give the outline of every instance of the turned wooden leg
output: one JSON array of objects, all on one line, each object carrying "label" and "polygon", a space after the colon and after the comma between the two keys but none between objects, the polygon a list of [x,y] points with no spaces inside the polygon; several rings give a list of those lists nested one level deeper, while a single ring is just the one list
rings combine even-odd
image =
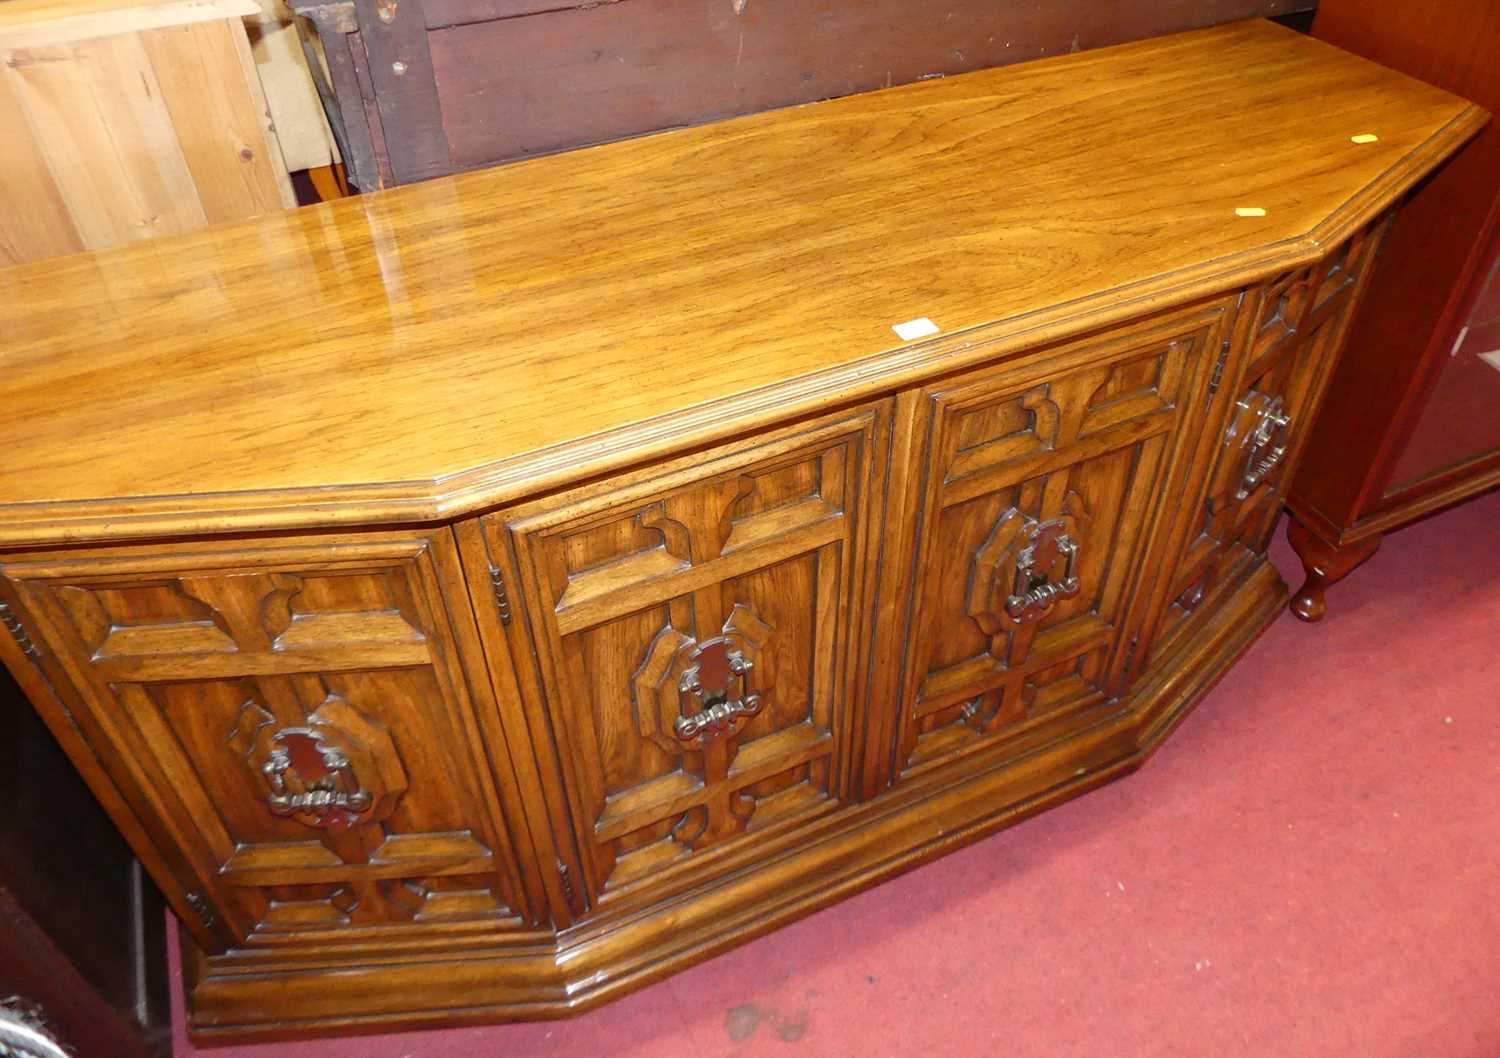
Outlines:
[{"label": "turned wooden leg", "polygon": [[1302,562],[1306,576],[1305,582],[1291,600],[1290,607],[1293,613],[1304,621],[1317,622],[1326,612],[1325,593],[1328,587],[1339,581],[1374,554],[1384,538],[1379,534],[1342,547],[1330,544],[1303,525],[1296,517],[1288,519],[1288,540]]}]

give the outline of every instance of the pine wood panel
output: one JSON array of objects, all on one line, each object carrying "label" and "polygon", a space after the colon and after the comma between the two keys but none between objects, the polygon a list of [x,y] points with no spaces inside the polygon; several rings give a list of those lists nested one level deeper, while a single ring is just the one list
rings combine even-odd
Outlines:
[{"label": "pine wood panel", "polygon": [[[275,521],[282,525],[449,516],[661,454],[890,389],[937,367],[958,368],[1313,261],[1477,129],[1485,116],[1460,101],[1267,23],[1252,22],[920,84],[613,145],[263,219],[251,226],[0,273],[0,301],[17,306],[0,344],[14,415],[0,427],[11,470],[0,540],[119,535]],[[904,346],[890,326],[925,314],[944,332]],[[83,432],[110,438],[61,462],[55,453]],[[118,384],[174,373],[172,388]],[[296,304],[268,314],[288,285],[300,291]],[[1376,143],[1349,142],[1375,128]]]},{"label": "pine wood panel", "polygon": [[0,141],[7,144],[7,158],[2,177],[6,200],[28,203],[28,208],[0,210],[0,265],[76,252],[84,249],[84,245],[49,170],[46,157],[30,133],[26,116],[11,77],[0,74]]},{"label": "pine wood panel", "polygon": [[16,162],[0,169],[0,191],[10,205],[0,223],[0,266],[198,230],[211,223],[248,218],[295,204],[242,27],[232,15],[248,12],[221,6],[71,7],[11,0],[0,22],[0,126]]},{"label": "pine wood panel", "polygon": [[212,21],[148,30],[139,35],[163,90],[163,96],[207,222],[219,223],[276,211],[296,203],[288,200],[288,177],[275,138],[267,138],[267,104],[243,28],[227,21]]},{"label": "pine wood panel", "polygon": [[131,34],[9,51],[5,68],[14,96],[20,99],[30,127],[38,137],[49,167],[86,248],[102,248],[137,239],[192,231],[205,227],[206,219],[153,68],[140,37]]},{"label": "pine wood panel", "polygon": [[142,30],[252,15],[259,10],[251,0],[167,0],[155,3],[143,3],[139,0],[7,0],[0,8],[0,39],[5,46],[26,47],[60,43],[94,37],[138,32]]}]

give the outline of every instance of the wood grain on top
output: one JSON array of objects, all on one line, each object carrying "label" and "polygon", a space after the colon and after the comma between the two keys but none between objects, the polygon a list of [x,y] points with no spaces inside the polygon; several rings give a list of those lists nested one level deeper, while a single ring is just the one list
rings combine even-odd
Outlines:
[{"label": "wood grain on top", "polygon": [[[435,518],[480,507],[802,413],[1237,284],[1316,257],[1392,201],[1487,118],[1463,100],[1267,23],[1251,22],[946,79],[584,150],[114,250],[0,271],[0,452],[0,543],[110,538],[161,532]],[[943,332],[905,345],[890,326],[925,315]]]}]

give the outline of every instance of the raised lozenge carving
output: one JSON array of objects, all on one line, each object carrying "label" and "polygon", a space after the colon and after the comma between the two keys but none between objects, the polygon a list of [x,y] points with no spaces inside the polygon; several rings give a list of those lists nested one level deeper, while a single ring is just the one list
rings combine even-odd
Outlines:
[{"label": "raised lozenge carving", "polygon": [[634,677],[633,686],[641,733],[666,748],[676,751],[702,748],[706,743],[721,740],[737,734],[747,720],[762,710],[762,694],[752,693],[747,678],[771,628],[745,604],[736,605],[722,629],[722,634],[701,642],[671,626],[663,628],[654,639]]},{"label": "raised lozenge carving", "polygon": [[969,589],[968,611],[988,636],[1043,620],[1061,600],[1077,596],[1082,591],[1078,565],[1081,535],[1078,530],[1078,518],[1084,517],[1082,500],[1070,492],[1059,517],[1043,520],[1031,517],[1012,507],[1003,513],[984,544],[975,555]]},{"label": "raised lozenge carving", "polygon": [[273,716],[253,700],[245,704],[233,738],[266,787],[266,806],[273,815],[291,818],[310,827],[333,830],[350,828],[384,819],[407,788],[407,778],[388,730],[336,695],[329,695],[304,724],[278,725]]}]

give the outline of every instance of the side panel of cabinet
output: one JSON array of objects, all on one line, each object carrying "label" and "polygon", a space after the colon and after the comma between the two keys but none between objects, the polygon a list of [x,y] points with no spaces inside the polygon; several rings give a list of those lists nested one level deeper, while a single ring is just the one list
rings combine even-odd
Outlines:
[{"label": "side panel of cabinet", "polygon": [[1185,549],[1171,565],[1151,638],[1154,655],[1171,651],[1197,622],[1196,615],[1211,611],[1218,591],[1231,589],[1239,574],[1264,556],[1281,512],[1285,482],[1289,482],[1343,341],[1352,309],[1365,284],[1385,226],[1378,224],[1349,240],[1316,266],[1282,275],[1251,292],[1234,340],[1234,352],[1225,369],[1221,403],[1209,420],[1217,439],[1201,446],[1211,468],[1203,500],[1191,510]]},{"label": "side panel of cabinet", "polygon": [[5,558],[0,564],[12,617],[29,638],[34,656],[117,789],[165,850],[171,874],[162,885],[187,905],[185,918],[206,950],[262,947],[287,953],[500,938],[523,930],[538,917],[511,835],[520,818],[502,809],[501,789],[511,780],[493,770],[478,731],[477,713],[492,709],[486,683],[474,697],[457,643],[475,638],[451,533],[443,530],[236,540],[154,547],[149,545]]},{"label": "side panel of cabinet", "polygon": [[897,609],[900,619],[882,618],[881,657],[900,657],[899,709],[884,763],[889,778],[907,781],[965,760],[1013,754],[1056,734],[1119,694],[1129,679],[1128,612],[1145,576],[1144,557],[1167,505],[1166,482],[1179,480],[1191,444],[1182,427],[1202,412],[1200,401],[1225,338],[1236,300],[1228,298],[1169,314],[929,387],[903,404],[901,422],[915,447],[904,489],[916,497],[885,565],[887,581],[910,587]]},{"label": "side panel of cabinet", "polygon": [[534,763],[549,809],[551,848],[563,882],[553,888],[573,917],[665,899],[674,891],[753,860],[799,825],[821,818],[855,795],[865,695],[860,659],[866,659],[878,517],[888,450],[888,404],[870,406],[489,515],[459,527],[470,584],[487,601],[497,691],[521,713],[536,751]]}]

